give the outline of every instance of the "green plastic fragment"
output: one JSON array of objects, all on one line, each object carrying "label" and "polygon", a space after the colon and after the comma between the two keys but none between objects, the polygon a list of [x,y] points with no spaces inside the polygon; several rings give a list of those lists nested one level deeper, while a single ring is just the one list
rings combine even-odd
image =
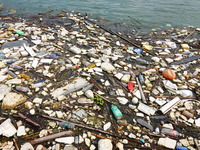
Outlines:
[{"label": "green plastic fragment", "polygon": [[93,99],[92,96],[90,99],[95,102],[99,105],[102,105],[100,106],[104,105],[104,103],[105,101],[101,98],[98,97],[98,95],[95,95]]},{"label": "green plastic fragment", "polygon": [[19,35],[23,35],[24,33],[24,32],[20,30],[16,30],[13,32]]}]

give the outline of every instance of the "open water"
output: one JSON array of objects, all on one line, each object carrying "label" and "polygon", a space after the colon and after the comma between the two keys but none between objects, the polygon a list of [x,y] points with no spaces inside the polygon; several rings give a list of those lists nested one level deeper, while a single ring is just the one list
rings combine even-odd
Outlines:
[{"label": "open water", "polygon": [[102,17],[108,20],[121,22],[133,24],[136,24],[142,28],[149,28],[149,29],[157,27],[168,26],[191,26],[200,27],[200,0],[0,0],[0,4],[4,4],[4,6],[0,6],[4,9],[0,13],[9,13],[11,9],[15,9],[17,14],[28,14],[41,13],[46,12],[50,10],[57,10],[59,11],[64,10],[73,11],[71,10],[77,11],[83,13],[93,14],[94,17]]}]

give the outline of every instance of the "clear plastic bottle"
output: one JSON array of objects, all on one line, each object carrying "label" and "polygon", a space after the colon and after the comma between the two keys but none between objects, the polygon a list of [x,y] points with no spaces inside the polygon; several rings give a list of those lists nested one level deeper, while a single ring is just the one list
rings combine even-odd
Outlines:
[{"label": "clear plastic bottle", "polygon": [[170,129],[166,128],[162,128],[161,131],[161,133],[168,135],[175,136],[182,136],[182,134],[181,134],[175,130]]},{"label": "clear plastic bottle", "polygon": [[135,60],[138,62],[138,63],[146,65],[146,64],[150,64],[147,60],[139,58]]},{"label": "clear plastic bottle", "polygon": [[16,90],[23,92],[28,92],[30,89],[26,87],[20,86],[16,86]]},{"label": "clear plastic bottle", "polygon": [[7,71],[8,74],[14,78],[17,78],[17,75],[13,72],[9,70],[10,71]]}]

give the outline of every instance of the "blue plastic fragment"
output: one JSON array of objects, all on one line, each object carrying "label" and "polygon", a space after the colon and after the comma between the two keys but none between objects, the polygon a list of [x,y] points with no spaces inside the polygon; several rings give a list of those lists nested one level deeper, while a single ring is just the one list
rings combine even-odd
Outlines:
[{"label": "blue plastic fragment", "polygon": [[137,53],[141,53],[143,50],[139,48],[133,50],[135,51],[133,52]]},{"label": "blue plastic fragment", "polygon": [[8,60],[7,59],[6,64],[13,63],[19,60],[17,59],[10,59],[12,60]]},{"label": "blue plastic fragment", "polygon": [[144,139],[140,139],[141,142],[145,143],[145,140]]},{"label": "blue plastic fragment", "polygon": [[56,52],[52,53],[58,55],[56,56],[61,56],[63,54],[60,52]]},{"label": "blue plastic fragment", "polygon": [[49,54],[44,56],[46,58],[51,58],[51,59],[59,57],[54,53],[50,55]]},{"label": "blue plastic fragment", "polygon": [[45,82],[45,79],[41,79],[43,80],[39,80],[34,83],[38,84],[37,83]]},{"label": "blue plastic fragment", "polygon": [[188,150],[188,148],[186,147],[182,147],[178,146],[174,148],[177,150]]}]

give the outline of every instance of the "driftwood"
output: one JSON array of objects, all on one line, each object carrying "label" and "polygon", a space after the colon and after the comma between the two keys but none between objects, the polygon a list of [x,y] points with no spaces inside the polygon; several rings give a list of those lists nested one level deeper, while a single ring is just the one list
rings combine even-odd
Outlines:
[{"label": "driftwood", "polygon": [[17,113],[19,114],[17,115],[26,121],[37,127],[39,127],[41,126],[37,123],[28,118],[21,113]]}]

